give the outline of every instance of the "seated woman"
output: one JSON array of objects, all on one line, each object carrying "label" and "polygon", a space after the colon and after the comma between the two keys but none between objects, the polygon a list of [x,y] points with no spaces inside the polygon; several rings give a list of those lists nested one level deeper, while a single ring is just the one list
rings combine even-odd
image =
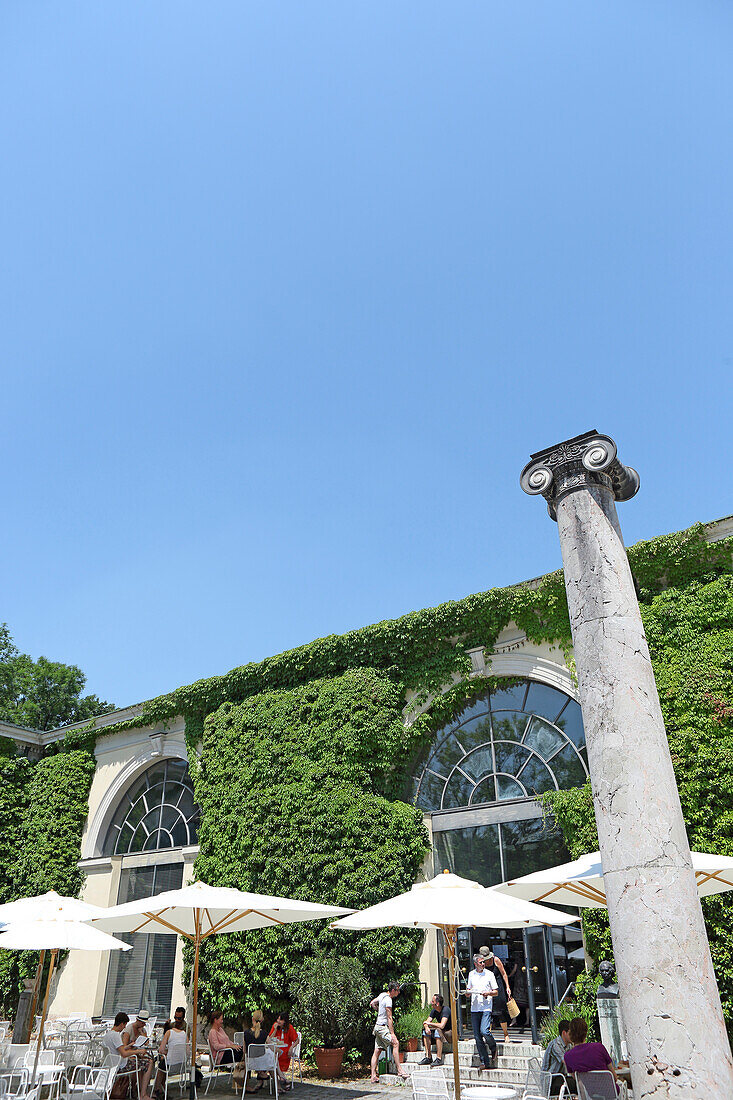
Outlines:
[{"label": "seated woman", "polygon": [[252,1023],[250,1028],[246,1029],[243,1034],[244,1038],[245,1048],[251,1043],[260,1044],[264,1044],[266,1039],[266,1034],[264,1024],[264,1013],[260,1010],[255,1010],[252,1014]]},{"label": "seated woman", "polygon": [[[565,1064],[568,1070],[573,1073],[606,1070],[612,1073],[615,1081],[618,1081],[616,1070],[611,1057],[604,1045],[599,1042],[586,1043],[588,1028],[586,1020],[577,1016],[570,1021],[569,1032],[569,1038],[572,1046],[564,1055]],[[615,1088],[618,1094],[618,1083]]]},{"label": "seated woman", "polygon": [[154,1096],[160,1098],[165,1077],[171,1068],[180,1073],[180,1066],[186,1066],[189,1060],[190,1046],[187,1040],[185,1019],[174,1018],[169,1029],[165,1032],[159,1048],[159,1066],[155,1084]]},{"label": "seated woman", "polygon": [[208,1040],[214,1060],[214,1065],[233,1064],[239,1063],[243,1057],[243,1048],[234,1044],[225,1031],[223,1025],[223,1013],[217,1009],[211,1016],[211,1028],[208,1035]]},{"label": "seated woman", "polygon": [[291,1024],[287,1013],[283,1012],[278,1014],[268,1036],[269,1040],[275,1039],[278,1043],[285,1044],[278,1052],[278,1075],[282,1089],[286,1091],[292,1087],[286,1082],[285,1075],[290,1065],[291,1051],[297,1045],[298,1039],[297,1032]]}]

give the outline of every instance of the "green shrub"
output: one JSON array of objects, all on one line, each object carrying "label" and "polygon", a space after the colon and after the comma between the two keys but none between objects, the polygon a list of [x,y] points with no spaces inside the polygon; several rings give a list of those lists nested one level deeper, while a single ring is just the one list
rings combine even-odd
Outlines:
[{"label": "green shrub", "polygon": [[362,965],[358,959],[347,957],[317,956],[307,960],[299,970],[296,984],[293,989],[294,1011],[302,1025],[301,1029],[320,1046],[327,1048],[350,1047],[363,1037],[371,993]]},{"label": "green shrub", "polygon": [[422,1034],[424,1021],[428,1018],[431,1012],[431,1006],[423,1005],[419,1000],[415,1000],[395,1019],[395,1032],[400,1040],[404,1041],[411,1038],[420,1038]]}]

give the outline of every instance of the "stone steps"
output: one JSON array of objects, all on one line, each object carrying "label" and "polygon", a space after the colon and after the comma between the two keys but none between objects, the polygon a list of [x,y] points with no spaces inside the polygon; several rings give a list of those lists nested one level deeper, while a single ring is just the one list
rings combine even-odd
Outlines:
[{"label": "stone steps", "polygon": [[[459,1042],[458,1049],[461,1081],[508,1086],[519,1088],[525,1084],[529,1058],[542,1058],[542,1048],[528,1040],[497,1042],[497,1069],[482,1070],[476,1052],[475,1042],[471,1039]],[[404,1065],[410,1070],[428,1070],[429,1066],[420,1067],[419,1063],[425,1053],[421,1051],[404,1054]],[[450,1089],[453,1075],[453,1058],[451,1053],[444,1053],[444,1066],[430,1069],[433,1073],[441,1073],[448,1079]],[[385,1075],[380,1079],[386,1084],[400,1084],[404,1081],[395,1075]]]}]

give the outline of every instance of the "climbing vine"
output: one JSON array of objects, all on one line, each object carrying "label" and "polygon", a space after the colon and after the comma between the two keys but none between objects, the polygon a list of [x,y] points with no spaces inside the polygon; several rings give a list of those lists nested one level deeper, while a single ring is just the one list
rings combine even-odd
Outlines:
[{"label": "climbing vine", "polygon": [[[330,636],[149,700],[135,717],[97,729],[94,723],[66,735],[37,766],[0,753],[0,900],[52,886],[69,893],[79,889],[77,862],[97,739],[126,729],[165,726],[184,716],[191,770],[203,816],[197,874],[212,881],[359,906],[405,888],[416,876],[427,844],[419,812],[399,800],[413,759],[437,729],[493,683],[482,676],[471,679],[467,649],[483,646],[490,653],[502,629],[513,621],[531,642],[554,644],[572,663],[570,626],[562,572],[535,581],[488,591],[343,634]],[[733,853],[732,622],[730,613],[731,539],[709,544],[701,526],[635,545],[629,551],[649,638],[691,839],[700,847]],[[308,926],[290,928],[282,938],[270,932],[214,938],[206,948],[202,986],[203,999],[234,1013],[265,1000],[274,1007],[288,1001],[294,960],[325,945],[344,950],[345,936]],[[415,936],[408,932],[360,936],[347,950],[359,955],[374,984],[384,978],[385,949],[405,977],[413,967]],[[733,913],[725,897],[706,904],[714,956],[728,1014],[733,1013],[733,955],[723,934]],[[577,791],[557,796],[553,808],[562,827],[564,813],[592,828]],[[0,955],[0,1000],[10,998],[18,977],[8,978]],[[406,699],[411,723],[403,722]]]},{"label": "climbing vine", "polygon": [[[62,894],[77,896],[82,884],[82,876],[78,869],[81,836],[88,810],[88,797],[95,766],[95,757],[86,750],[71,749],[45,757],[35,764],[7,752],[0,757],[0,901],[4,902],[19,897],[32,896],[53,889]],[[34,973],[37,963],[37,953],[0,951],[0,1006],[6,1015],[14,1010],[23,979]]]},{"label": "climbing vine", "polygon": [[[260,693],[237,705],[225,703],[207,719],[195,788],[202,814],[197,872],[203,880],[237,888],[359,909],[410,888],[430,847],[420,811],[395,799],[404,781],[403,769],[414,736],[401,720],[402,696],[387,676],[373,669],[352,669],[337,677],[315,681],[291,690]],[[231,1019],[257,1007],[278,1009],[289,1005],[304,960],[321,952],[353,955],[361,961],[373,989],[379,991],[390,976],[416,982],[415,956],[423,935],[405,929],[358,934],[330,931],[322,921],[217,937],[206,942],[199,978],[203,1009],[219,1006]]]}]

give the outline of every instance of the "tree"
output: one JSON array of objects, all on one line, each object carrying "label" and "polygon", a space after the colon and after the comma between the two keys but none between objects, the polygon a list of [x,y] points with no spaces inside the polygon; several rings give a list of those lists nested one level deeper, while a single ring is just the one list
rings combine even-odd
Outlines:
[{"label": "tree", "polygon": [[41,655],[35,662],[29,655],[21,653],[15,645],[7,625],[0,625],[0,719],[16,724],[44,731],[87,719],[115,710],[114,705],[101,700],[95,695],[81,695],[87,679],[77,666],[51,661]]}]

